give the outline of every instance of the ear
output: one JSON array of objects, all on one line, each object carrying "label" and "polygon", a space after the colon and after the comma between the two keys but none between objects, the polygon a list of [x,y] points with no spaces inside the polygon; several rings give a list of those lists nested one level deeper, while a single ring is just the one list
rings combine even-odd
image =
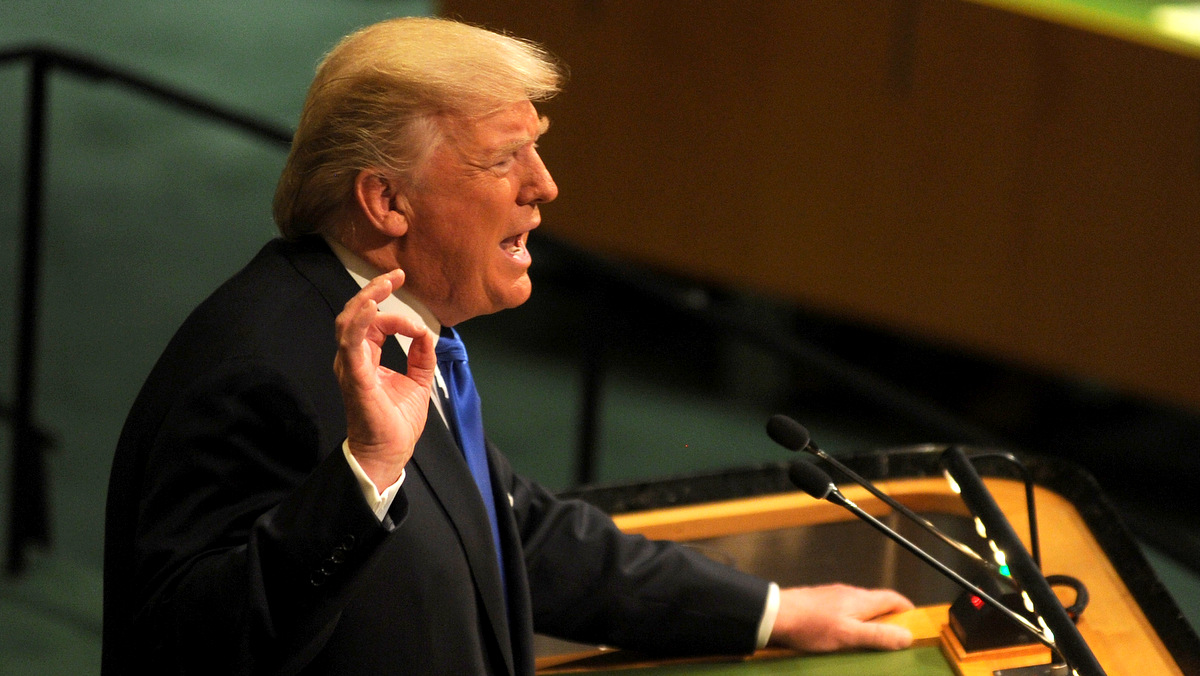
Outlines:
[{"label": "ear", "polygon": [[359,172],[355,180],[355,195],[358,207],[369,224],[379,232],[393,238],[401,237],[407,232],[411,210],[407,199],[395,189],[396,181],[388,178],[380,170],[366,169]]}]

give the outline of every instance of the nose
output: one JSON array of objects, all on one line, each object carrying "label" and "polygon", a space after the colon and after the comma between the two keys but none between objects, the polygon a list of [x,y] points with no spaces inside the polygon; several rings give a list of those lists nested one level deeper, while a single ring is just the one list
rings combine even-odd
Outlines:
[{"label": "nose", "polygon": [[538,154],[533,150],[527,178],[522,187],[519,197],[521,204],[540,204],[552,201],[558,196],[558,188],[547,168]]}]

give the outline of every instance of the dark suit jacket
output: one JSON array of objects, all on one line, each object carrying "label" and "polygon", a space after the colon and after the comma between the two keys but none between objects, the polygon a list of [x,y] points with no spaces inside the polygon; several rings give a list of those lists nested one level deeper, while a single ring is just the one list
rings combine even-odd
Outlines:
[{"label": "dark suit jacket", "polygon": [[[167,347],[131,409],[114,459],[106,519],[103,673],[250,673],[531,674],[533,629],[567,638],[666,653],[751,651],[766,592],[766,582],[719,566],[682,548],[621,534],[604,514],[580,502],[560,500],[513,472],[499,451],[488,447],[507,573],[505,602],[482,501],[454,439],[432,408],[400,493],[382,524],[370,511],[340,449],[346,431],[341,396],[331,366],[336,349],[333,319],[358,288],[322,240],[272,241],[243,269],[193,312]],[[383,353],[383,364],[403,372],[404,352],[391,340]]]}]

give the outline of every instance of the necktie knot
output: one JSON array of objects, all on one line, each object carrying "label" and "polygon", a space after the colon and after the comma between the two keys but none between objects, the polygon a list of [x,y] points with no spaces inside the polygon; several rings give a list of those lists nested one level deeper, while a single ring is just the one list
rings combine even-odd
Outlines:
[{"label": "necktie knot", "polygon": [[435,351],[438,362],[456,361],[465,362],[468,360],[465,346],[458,334],[452,327],[446,327],[442,331],[436,344]]}]

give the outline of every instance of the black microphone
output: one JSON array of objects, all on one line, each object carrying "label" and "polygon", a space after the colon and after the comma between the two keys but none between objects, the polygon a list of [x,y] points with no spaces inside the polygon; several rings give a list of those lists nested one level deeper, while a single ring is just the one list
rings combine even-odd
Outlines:
[{"label": "black microphone", "polygon": [[977,597],[1019,625],[1052,650],[1053,654],[1059,654],[1054,639],[1024,617],[1018,614],[990,595],[863,510],[841,493],[827,473],[811,463],[804,461],[797,461],[790,466],[788,476],[793,484],[814,498],[828,501],[846,509],[891,539],[961,587]]},{"label": "black microphone", "polygon": [[768,421],[766,428],[769,437],[777,443],[790,450],[798,452],[807,452],[831,464],[846,476],[893,509],[917,524],[946,544],[970,558],[998,579],[1007,581],[1007,578],[996,563],[980,555],[969,546],[943,532],[932,523],[892,498],[839,461],[822,450],[812,441],[809,433],[801,424],[790,418],[781,414],[774,414]]},{"label": "black microphone", "polygon": [[998,552],[1004,552],[1014,578],[1021,587],[1031,611],[1035,612],[1042,627],[1053,636],[1061,647],[1060,652],[1078,673],[1086,676],[1103,675],[1104,671],[1076,626],[1073,619],[1052,590],[1049,582],[1035,563],[983,481],[960,448],[952,446],[942,453],[940,461],[954,487],[970,510],[984,527],[991,547]]}]

